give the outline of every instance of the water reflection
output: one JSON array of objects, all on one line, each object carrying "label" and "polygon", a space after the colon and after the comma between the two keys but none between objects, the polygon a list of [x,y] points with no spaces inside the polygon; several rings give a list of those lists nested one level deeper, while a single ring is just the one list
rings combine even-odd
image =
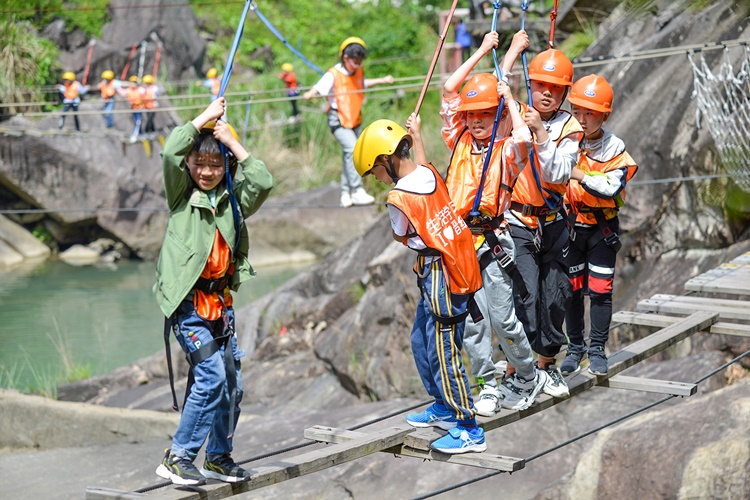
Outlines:
[{"label": "water reflection", "polygon": [[[37,387],[56,379],[72,369],[89,366],[91,375],[103,374],[163,349],[163,317],[151,293],[154,277],[155,264],[150,262],[124,262],[112,267],[96,266],[75,267],[62,262],[45,260],[0,273],[0,386],[12,386],[24,390],[31,386]],[[310,264],[258,269],[258,276],[243,285],[235,297],[235,305],[238,309],[282,284],[311,265]]]}]

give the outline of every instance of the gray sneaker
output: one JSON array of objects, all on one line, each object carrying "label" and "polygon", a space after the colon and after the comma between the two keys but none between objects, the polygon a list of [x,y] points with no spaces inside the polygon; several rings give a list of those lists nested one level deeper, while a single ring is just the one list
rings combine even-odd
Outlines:
[{"label": "gray sneaker", "polygon": [[590,362],[588,370],[591,373],[597,375],[606,375],[608,371],[608,362],[604,347],[600,346],[594,346],[589,351],[589,356]]},{"label": "gray sneaker", "polygon": [[508,379],[510,392],[503,400],[501,405],[503,408],[515,410],[524,410],[531,406],[537,396],[544,388],[549,379],[549,375],[545,371],[535,368],[535,375],[534,379],[528,381],[522,378],[516,372]]},{"label": "gray sneaker", "polygon": [[586,345],[579,345],[571,343],[568,346],[566,356],[560,367],[560,370],[563,375],[568,375],[577,373],[580,369],[580,364],[586,355],[587,349]]},{"label": "gray sneaker", "polygon": [[175,456],[168,447],[165,451],[165,455],[161,463],[156,470],[156,474],[165,479],[171,480],[173,484],[184,485],[201,485],[206,484],[206,478],[200,473],[191,460]]},{"label": "gray sneaker", "polygon": [[544,367],[544,371],[548,374],[549,379],[545,385],[543,391],[547,394],[553,397],[560,398],[568,397],[570,395],[568,387],[560,371],[554,363],[550,363]]}]

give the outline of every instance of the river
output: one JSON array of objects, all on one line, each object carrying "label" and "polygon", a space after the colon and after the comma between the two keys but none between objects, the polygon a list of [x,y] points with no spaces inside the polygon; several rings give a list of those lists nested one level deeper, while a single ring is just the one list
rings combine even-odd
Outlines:
[{"label": "river", "polygon": [[[79,376],[104,374],[163,349],[163,316],[154,299],[151,290],[154,280],[155,262],[122,262],[112,266],[95,266],[75,267],[57,260],[47,261],[0,272],[0,386],[26,391],[32,389],[49,394],[55,392],[55,384]],[[243,285],[235,296],[235,308],[240,308],[282,284],[310,266],[306,264],[256,269],[259,275]]]}]

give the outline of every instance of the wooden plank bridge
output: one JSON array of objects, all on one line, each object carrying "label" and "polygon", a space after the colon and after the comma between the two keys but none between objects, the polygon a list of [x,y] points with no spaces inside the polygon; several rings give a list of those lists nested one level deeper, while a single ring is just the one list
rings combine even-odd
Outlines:
[{"label": "wooden plank bridge", "polygon": [[[370,432],[358,432],[318,425],[304,430],[304,438],[327,445],[306,453],[253,467],[253,478],[249,482],[232,484],[212,481],[201,487],[168,487],[140,493],[97,487],[86,488],[87,500],[138,499],[156,498],[175,500],[221,499],[312,473],[379,452],[414,458],[452,463],[499,471],[514,472],[525,468],[525,459],[485,453],[449,455],[430,450],[429,443],[445,434],[436,428],[417,429],[405,424]],[[567,378],[571,398],[595,386],[641,391],[679,396],[692,396],[698,388],[693,384],[626,376],[619,374],[624,370],[666,349],[698,332],[750,336],[750,301],[735,299],[657,294],[638,303],[636,312],[622,311],[613,314],[613,322],[660,328],[651,334],[610,355],[608,375],[596,376],[583,370]],[[730,262],[686,281],[685,288],[687,292],[718,293],[738,297],[750,294],[750,251]],[[541,394],[531,408],[521,411],[503,409],[491,418],[478,417],[478,423],[488,432],[540,412],[567,400]]]}]

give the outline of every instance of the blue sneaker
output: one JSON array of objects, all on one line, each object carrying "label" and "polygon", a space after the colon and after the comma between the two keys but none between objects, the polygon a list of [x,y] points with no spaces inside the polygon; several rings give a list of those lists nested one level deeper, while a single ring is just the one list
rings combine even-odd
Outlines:
[{"label": "blue sneaker", "polygon": [[[438,405],[434,403],[423,412],[416,414],[409,414],[406,418],[407,423],[415,427],[419,427],[421,428],[433,426],[445,430],[453,429],[457,424],[457,420],[451,411],[437,409]],[[446,408],[442,405],[439,405],[443,408]]]},{"label": "blue sneaker", "polygon": [[487,448],[483,429],[480,427],[467,428],[461,427],[456,427],[449,430],[447,435],[431,443],[431,449],[448,454],[455,454],[471,452],[484,452]]}]

